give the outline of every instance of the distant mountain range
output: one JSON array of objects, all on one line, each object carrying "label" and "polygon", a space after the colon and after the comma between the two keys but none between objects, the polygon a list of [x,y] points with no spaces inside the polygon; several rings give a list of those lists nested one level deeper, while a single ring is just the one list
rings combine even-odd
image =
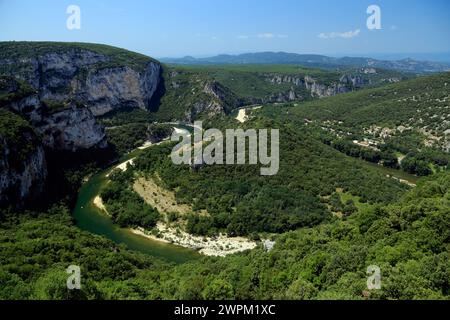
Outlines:
[{"label": "distant mountain range", "polygon": [[409,58],[400,60],[379,60],[371,58],[361,57],[346,57],[338,58],[312,54],[301,54],[281,52],[262,52],[260,53],[250,53],[235,55],[228,55],[224,54],[205,58],[196,58],[189,56],[181,58],[162,58],[159,60],[165,63],[180,64],[195,64],[199,65],[218,64],[290,64],[331,69],[337,69],[353,67],[368,67],[381,68],[400,71],[416,73],[428,73],[450,71],[450,64],[439,62],[413,60]]}]

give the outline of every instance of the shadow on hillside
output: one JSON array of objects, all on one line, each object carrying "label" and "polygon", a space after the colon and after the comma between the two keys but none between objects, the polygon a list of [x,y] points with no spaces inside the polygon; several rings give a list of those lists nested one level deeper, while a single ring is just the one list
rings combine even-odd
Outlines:
[{"label": "shadow on hillside", "polygon": [[148,110],[151,112],[157,112],[159,109],[161,104],[161,100],[164,95],[165,95],[166,91],[165,80],[162,71],[159,78],[159,84],[148,104]]}]

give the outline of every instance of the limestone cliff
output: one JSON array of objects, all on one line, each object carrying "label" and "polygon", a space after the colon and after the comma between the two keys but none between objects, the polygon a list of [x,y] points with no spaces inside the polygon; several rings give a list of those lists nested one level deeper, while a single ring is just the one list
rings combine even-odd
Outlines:
[{"label": "limestone cliff", "polygon": [[[320,98],[327,97],[360,89],[362,87],[370,84],[371,83],[358,75],[344,74],[338,80],[327,84],[307,75],[303,77],[302,76],[286,75],[266,75],[266,81],[275,84],[281,84],[286,83],[291,84],[294,86],[305,88],[309,91],[311,96]],[[292,87],[289,92],[282,93],[270,97],[267,102],[286,102],[294,100],[298,98],[295,94],[295,91]]]},{"label": "limestone cliff", "polygon": [[185,121],[192,122],[202,116],[206,116],[207,118],[228,113],[234,108],[239,107],[239,102],[234,93],[219,83],[218,82],[209,80],[202,84],[199,99],[190,105],[185,115]]},{"label": "limestone cliff", "polygon": [[20,117],[4,109],[0,109],[0,206],[7,204],[12,204],[16,206],[22,206],[25,201],[37,198],[39,194],[43,191],[47,174],[47,169],[44,151],[43,147],[37,135],[29,124]]},{"label": "limestone cliff", "polygon": [[91,111],[87,108],[81,107],[71,104],[66,108],[48,115],[47,117],[43,117],[42,123],[36,123],[36,130],[43,135],[43,141],[44,145],[54,150],[76,151],[82,149],[87,149],[95,147],[100,148],[105,148],[107,144],[106,138],[103,126],[99,125],[96,121]]},{"label": "limestone cliff", "polygon": [[117,108],[126,107],[148,108],[151,99],[159,84],[161,71],[161,67],[158,62],[147,57],[121,49],[108,46],[89,44],[45,43],[0,42],[0,70],[0,74],[12,76],[24,80],[38,91],[38,96],[41,101],[50,101],[54,103],[65,103],[72,101],[85,105],[96,115],[102,115]]},{"label": "limestone cliff", "polygon": [[33,126],[35,131],[41,135],[43,144],[47,147],[54,150],[76,151],[80,149],[87,149],[95,147],[102,148],[107,146],[105,134],[103,127],[97,123],[91,111],[86,107],[72,102],[64,104],[49,106],[46,102],[42,102],[38,93],[23,83],[11,77],[0,76],[0,92],[4,95],[0,102],[0,107],[11,110],[23,116]]}]

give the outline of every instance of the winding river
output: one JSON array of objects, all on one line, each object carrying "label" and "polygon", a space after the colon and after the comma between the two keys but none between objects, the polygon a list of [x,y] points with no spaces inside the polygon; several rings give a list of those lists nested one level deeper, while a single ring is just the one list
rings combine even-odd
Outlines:
[{"label": "winding river", "polygon": [[[99,235],[103,236],[119,244],[123,244],[130,249],[175,263],[181,263],[202,257],[197,251],[174,245],[150,239],[134,233],[129,229],[121,228],[114,224],[108,216],[94,205],[93,200],[100,193],[103,186],[105,186],[108,180],[106,176],[117,164],[116,164],[90,178],[86,183],[84,183],[79,191],[76,205],[73,211],[73,216],[76,221],[76,225],[81,229]],[[400,179],[404,179],[412,183],[416,183],[417,177],[404,173],[398,170],[390,169],[369,163],[368,165],[379,170],[385,174],[389,174]],[[120,159],[122,163],[131,159],[142,153],[142,149],[137,149]],[[193,128],[186,125],[181,125],[176,129],[186,131]]]},{"label": "winding river", "polygon": [[[93,204],[94,198],[100,193],[102,188],[107,182],[106,176],[117,164],[93,176],[85,183],[84,183],[79,191],[77,201],[73,213],[77,225],[80,229],[90,232],[94,234],[101,235],[119,244],[123,244],[130,249],[175,263],[181,263],[202,257],[197,251],[170,244],[149,239],[140,235],[135,234],[129,229],[121,228],[114,224],[111,219]],[[136,150],[121,159],[121,162],[126,161],[138,155],[143,150]]]}]

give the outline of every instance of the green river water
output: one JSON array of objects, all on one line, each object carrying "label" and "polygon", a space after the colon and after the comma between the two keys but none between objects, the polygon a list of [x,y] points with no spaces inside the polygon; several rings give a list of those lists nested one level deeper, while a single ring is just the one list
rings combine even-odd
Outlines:
[{"label": "green river water", "polygon": [[[114,224],[111,219],[94,205],[93,201],[107,181],[106,175],[112,169],[110,168],[101,172],[90,178],[88,182],[84,183],[79,191],[77,201],[73,213],[77,225],[80,229],[90,232],[94,234],[101,235],[119,244],[124,244],[130,249],[154,256],[175,263],[181,263],[202,257],[199,253],[193,250],[174,245],[153,240],[147,238],[133,233],[130,229],[121,228]],[[132,158],[135,154],[127,156],[127,158]],[[128,160],[126,158],[122,161]]]}]

